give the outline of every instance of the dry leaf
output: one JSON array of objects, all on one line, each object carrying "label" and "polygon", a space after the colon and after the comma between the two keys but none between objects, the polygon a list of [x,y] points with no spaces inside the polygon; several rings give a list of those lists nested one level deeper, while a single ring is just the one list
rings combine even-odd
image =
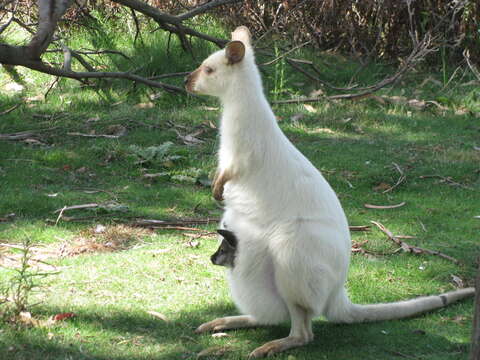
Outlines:
[{"label": "dry leaf", "polygon": [[379,205],[365,204],[363,205],[367,208],[374,209],[389,209],[398,208],[403,206],[407,203],[405,202],[403,202],[398,204],[392,205]]},{"label": "dry leaf", "polygon": [[383,105],[387,104],[386,103],[385,99],[382,98],[382,97],[375,95],[370,95],[370,98],[374,100]]},{"label": "dry leaf", "polygon": [[31,145],[46,145],[46,144],[36,139],[32,138],[29,138],[22,140],[24,142]]},{"label": "dry leaf", "polygon": [[303,104],[304,108],[309,112],[311,113],[315,113],[317,112],[317,108],[316,110],[312,105],[308,104]]},{"label": "dry leaf", "polygon": [[438,109],[444,111],[448,110],[448,107],[447,107],[443,105],[442,105],[436,101],[432,101],[434,100],[430,101],[426,101],[427,104],[435,105]]},{"label": "dry leaf", "polygon": [[466,317],[464,316],[458,315],[454,317],[453,316],[452,321],[458,324],[462,324],[466,319]]},{"label": "dry leaf", "polygon": [[33,318],[30,312],[22,311],[24,312],[20,312],[18,316],[18,320],[25,325],[32,326],[34,326],[38,324],[38,321]]},{"label": "dry leaf", "polygon": [[39,95],[31,97],[27,97],[25,100],[27,101],[25,102],[40,102],[45,100],[45,96],[42,94]]},{"label": "dry leaf", "polygon": [[127,133],[127,129],[124,126],[116,124],[117,125],[111,125],[105,130],[107,130],[107,134],[112,135],[119,137],[123,136]]},{"label": "dry leaf", "polygon": [[188,146],[195,145],[196,145],[204,143],[204,140],[202,140],[196,137],[197,136],[204,132],[203,131],[203,130],[196,131],[195,133],[184,135],[186,136],[181,135],[179,131],[175,129],[174,130],[177,134],[178,137],[182,140],[185,145],[190,145]]},{"label": "dry leaf", "polygon": [[169,322],[169,320],[164,314],[154,311],[147,311],[147,313],[166,322]]},{"label": "dry leaf", "polygon": [[153,108],[155,106],[154,103],[150,102],[145,102],[147,103],[140,103],[135,105],[136,108],[142,109],[146,109]]},{"label": "dry leaf", "polygon": [[294,125],[298,125],[298,121],[302,119],[304,116],[304,114],[296,114],[291,117],[291,120]]},{"label": "dry leaf", "polygon": [[194,248],[198,248],[200,244],[200,242],[198,241],[188,241],[185,245],[188,247]]},{"label": "dry leaf", "polygon": [[217,333],[215,333],[211,335],[214,338],[218,338],[227,337],[231,336],[227,333],[221,332]]},{"label": "dry leaf", "polygon": [[403,105],[407,103],[407,98],[403,96],[382,96],[382,98],[388,102],[398,105]]},{"label": "dry leaf", "polygon": [[89,118],[85,121],[88,123],[93,122],[96,122],[100,120],[100,118],[97,114],[97,116]]},{"label": "dry leaf", "polygon": [[457,288],[464,288],[464,284],[463,280],[459,277],[455,275],[452,274],[451,277],[452,277],[452,281],[453,281]]},{"label": "dry leaf", "polygon": [[164,177],[169,175],[169,174],[165,172],[162,172],[158,173],[148,174],[148,173],[143,175],[144,178],[151,179],[159,177]]},{"label": "dry leaf", "polygon": [[469,113],[469,110],[463,107],[458,108],[455,112],[455,115],[465,115]]},{"label": "dry leaf", "polygon": [[317,89],[319,90],[313,90],[309,95],[309,97],[313,98],[317,98],[325,94],[324,93],[321,89]]},{"label": "dry leaf", "polygon": [[407,102],[410,107],[415,109],[418,110],[424,110],[426,107],[426,102],[421,100],[412,99]]},{"label": "dry leaf", "polygon": [[197,359],[199,358],[211,356],[221,356],[227,352],[231,348],[227,346],[214,346],[203,350],[197,354]]},{"label": "dry leaf", "polygon": [[382,182],[380,183],[373,188],[374,191],[384,191],[390,189],[392,186],[386,183]]},{"label": "dry leaf", "polygon": [[54,322],[55,321],[61,321],[67,319],[72,318],[76,316],[77,315],[72,312],[67,312],[69,313],[63,313],[57,314],[52,318]]}]

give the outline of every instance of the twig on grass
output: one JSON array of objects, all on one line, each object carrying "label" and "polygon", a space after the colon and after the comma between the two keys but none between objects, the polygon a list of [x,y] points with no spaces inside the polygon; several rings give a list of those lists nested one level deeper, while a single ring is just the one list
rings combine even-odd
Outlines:
[{"label": "twig on grass", "polygon": [[100,138],[98,137],[105,138],[116,139],[122,136],[123,135],[119,135],[101,134],[88,134],[76,132],[68,132],[67,135],[73,136],[77,136],[95,138]]},{"label": "twig on grass", "polygon": [[405,205],[407,203],[405,202],[401,202],[401,203],[393,205],[381,205],[365,204],[363,205],[367,208],[374,209],[392,209],[401,207]]},{"label": "twig on grass", "polygon": [[59,225],[58,224],[58,223],[62,217],[63,216],[63,212],[66,210],[67,206],[64,206],[60,211],[58,216],[55,222],[55,226]]},{"label": "twig on grass", "polygon": [[63,213],[65,211],[79,209],[94,208],[99,206],[99,204],[97,203],[90,203],[86,204],[77,205],[69,206],[65,206],[62,208],[55,210],[54,213],[59,213],[59,212]]},{"label": "twig on grass", "polygon": [[383,193],[387,193],[393,190],[406,180],[406,176],[405,176],[403,171],[400,167],[399,165],[394,162],[392,162],[392,163],[396,169],[400,174],[400,176],[396,183],[396,184],[389,188],[384,191],[383,192]]},{"label": "twig on grass", "polygon": [[0,112],[0,116],[8,114],[13,111],[19,107],[20,107],[21,103],[17,104],[8,109],[4,110],[5,111]]},{"label": "twig on grass", "polygon": [[8,134],[0,134],[0,140],[23,140],[34,137],[37,135],[32,131],[23,131],[21,132],[14,133]]},{"label": "twig on grass", "polygon": [[442,180],[444,182],[449,184],[453,186],[458,186],[469,190],[473,190],[473,188],[463,184],[453,181],[451,177],[446,177],[439,175],[423,175],[418,178],[424,179],[427,178],[438,178]]},{"label": "twig on grass", "polygon": [[378,227],[380,231],[387,235],[388,238],[399,246],[403,251],[408,252],[415,254],[425,254],[438,256],[442,258],[450,261],[458,265],[460,261],[450,256],[435,250],[431,250],[410,245],[401,239],[405,236],[396,236],[382,224],[375,221],[371,221],[371,223]]},{"label": "twig on grass", "polygon": [[361,225],[363,226],[349,226],[350,231],[370,231],[370,226],[366,225]]}]

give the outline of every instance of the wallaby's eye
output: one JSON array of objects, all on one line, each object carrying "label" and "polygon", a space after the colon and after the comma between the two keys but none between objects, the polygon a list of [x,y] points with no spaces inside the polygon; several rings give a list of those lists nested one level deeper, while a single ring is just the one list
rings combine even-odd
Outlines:
[{"label": "wallaby's eye", "polygon": [[214,69],[208,66],[205,67],[205,72],[208,74],[212,74],[214,71]]}]

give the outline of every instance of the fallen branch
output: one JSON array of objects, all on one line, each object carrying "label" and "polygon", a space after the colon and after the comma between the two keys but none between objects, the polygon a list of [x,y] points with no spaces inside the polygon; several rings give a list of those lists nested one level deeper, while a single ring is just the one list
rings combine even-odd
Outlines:
[{"label": "fallen branch", "polygon": [[402,240],[401,241],[402,236],[396,236],[382,224],[378,222],[372,221],[370,222],[378,227],[380,231],[387,235],[388,238],[399,246],[403,251],[415,254],[425,254],[438,256],[442,258],[452,262],[458,265],[460,261],[450,256],[435,250],[431,250],[418,247],[410,245]]},{"label": "fallen branch", "polygon": [[97,203],[90,203],[86,204],[77,205],[69,206],[65,206],[62,208],[55,210],[54,213],[62,213],[66,211],[80,209],[95,208],[99,206],[99,204]]},{"label": "fallen branch", "polygon": [[208,218],[206,219],[185,219],[167,220],[145,219],[139,219],[129,225],[144,227],[155,228],[164,228],[168,227],[175,228],[175,230],[194,230],[191,228],[182,228],[187,225],[198,224],[206,224],[217,223],[221,220],[217,218]]},{"label": "fallen branch", "polygon": [[76,132],[68,132],[67,135],[73,136],[77,136],[95,138],[100,138],[98,137],[104,138],[108,138],[115,139],[121,137],[121,135],[117,135],[101,134],[88,134]]},{"label": "fallen branch", "polygon": [[431,178],[437,178],[441,179],[444,182],[449,184],[453,186],[458,186],[469,190],[473,190],[473,188],[463,184],[453,181],[451,177],[446,177],[439,175],[423,175],[418,177],[422,179]]},{"label": "fallen branch", "polygon": [[349,226],[349,230],[352,231],[370,231],[370,226],[366,225],[362,225],[364,226]]},{"label": "fallen branch", "polygon": [[34,137],[36,135],[34,132],[30,131],[25,131],[21,132],[8,134],[0,134],[0,140],[23,140]]}]

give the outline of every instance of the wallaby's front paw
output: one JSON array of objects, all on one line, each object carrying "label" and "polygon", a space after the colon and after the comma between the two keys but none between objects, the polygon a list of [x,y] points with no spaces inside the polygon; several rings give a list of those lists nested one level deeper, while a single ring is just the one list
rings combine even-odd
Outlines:
[{"label": "wallaby's front paw", "polygon": [[216,185],[219,183],[215,183],[214,187],[213,188],[213,195],[214,199],[218,201],[222,201],[224,200],[223,195],[224,188],[223,184]]},{"label": "wallaby's front paw", "polygon": [[223,318],[218,318],[216,319],[211,321],[203,324],[198,327],[195,331],[195,333],[201,333],[218,331],[226,329],[226,320]]}]

